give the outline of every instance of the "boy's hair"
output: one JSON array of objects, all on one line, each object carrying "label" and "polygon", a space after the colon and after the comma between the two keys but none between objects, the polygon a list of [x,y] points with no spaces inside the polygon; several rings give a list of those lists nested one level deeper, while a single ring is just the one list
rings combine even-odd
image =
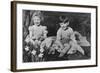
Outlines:
[{"label": "boy's hair", "polygon": [[59,18],[61,23],[64,23],[69,22],[69,18],[66,16],[60,16]]}]

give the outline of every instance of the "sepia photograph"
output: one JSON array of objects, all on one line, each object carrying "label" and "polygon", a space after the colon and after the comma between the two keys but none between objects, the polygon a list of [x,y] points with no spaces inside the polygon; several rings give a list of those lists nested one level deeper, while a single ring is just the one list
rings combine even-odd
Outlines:
[{"label": "sepia photograph", "polygon": [[73,68],[92,67],[96,67],[97,65],[97,6],[79,5],[64,4],[48,3],[32,2],[28,2],[12,1],[11,6],[12,10],[11,8],[12,15],[11,13],[11,49],[11,70],[15,72],[20,71],[29,71],[42,70],[61,69]]}]

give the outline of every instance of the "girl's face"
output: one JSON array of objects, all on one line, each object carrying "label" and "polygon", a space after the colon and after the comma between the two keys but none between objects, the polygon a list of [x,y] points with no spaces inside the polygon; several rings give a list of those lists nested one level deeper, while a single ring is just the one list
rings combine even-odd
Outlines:
[{"label": "girl's face", "polygon": [[34,24],[38,26],[39,26],[41,21],[39,16],[34,16],[33,19]]},{"label": "girl's face", "polygon": [[60,23],[61,28],[64,30],[68,27],[69,23],[70,22],[65,22],[67,23]]}]

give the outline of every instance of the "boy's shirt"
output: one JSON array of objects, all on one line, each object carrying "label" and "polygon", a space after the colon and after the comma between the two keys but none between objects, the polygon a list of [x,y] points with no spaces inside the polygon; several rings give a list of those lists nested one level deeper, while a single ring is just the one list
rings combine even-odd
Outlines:
[{"label": "boy's shirt", "polygon": [[59,28],[58,32],[57,30],[57,40],[59,40],[63,43],[66,43],[70,41],[71,37],[71,36],[73,33],[73,29],[69,27],[65,30],[61,29],[63,28]]},{"label": "boy's shirt", "polygon": [[47,27],[45,26],[40,26],[42,25],[38,26],[34,25],[29,27],[29,31],[33,32],[32,33],[32,37],[36,38],[37,39],[41,38],[44,34],[47,34],[47,29],[46,31]]}]

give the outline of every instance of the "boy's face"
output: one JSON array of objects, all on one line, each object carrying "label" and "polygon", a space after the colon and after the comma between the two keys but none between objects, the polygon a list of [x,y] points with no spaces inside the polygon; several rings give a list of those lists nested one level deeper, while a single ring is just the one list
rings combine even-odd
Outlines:
[{"label": "boy's face", "polygon": [[65,22],[67,23],[60,23],[61,28],[64,30],[68,27],[69,23],[70,22]]},{"label": "boy's face", "polygon": [[38,26],[38,24],[39,26],[41,21],[39,16],[34,16],[33,19],[34,24]]}]

